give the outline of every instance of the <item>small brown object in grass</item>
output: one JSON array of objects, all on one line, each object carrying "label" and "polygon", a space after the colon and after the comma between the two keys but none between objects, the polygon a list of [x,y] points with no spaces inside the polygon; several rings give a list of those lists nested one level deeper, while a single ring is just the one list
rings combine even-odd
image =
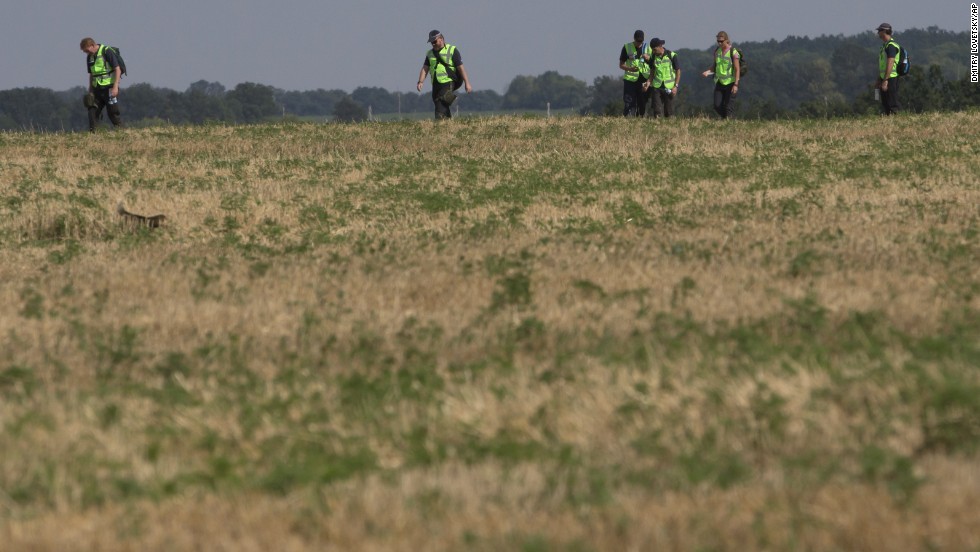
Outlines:
[{"label": "small brown object in grass", "polygon": [[150,228],[157,228],[163,225],[166,219],[166,215],[160,214],[149,216],[145,216],[133,213],[126,210],[122,202],[117,205],[117,213],[122,216],[127,223],[133,226],[144,226]]}]

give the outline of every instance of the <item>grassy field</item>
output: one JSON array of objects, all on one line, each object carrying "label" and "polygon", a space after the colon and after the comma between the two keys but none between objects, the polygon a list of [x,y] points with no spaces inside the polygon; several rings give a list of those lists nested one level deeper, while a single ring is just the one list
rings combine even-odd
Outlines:
[{"label": "grassy field", "polygon": [[[100,135],[0,133],[0,551],[127,550],[516,550],[523,551],[980,550],[980,113],[831,121],[759,122],[746,121],[499,118],[344,125],[299,123],[244,127],[148,128]],[[162,229],[133,229],[114,213],[119,201],[138,214],[168,216]]]}]

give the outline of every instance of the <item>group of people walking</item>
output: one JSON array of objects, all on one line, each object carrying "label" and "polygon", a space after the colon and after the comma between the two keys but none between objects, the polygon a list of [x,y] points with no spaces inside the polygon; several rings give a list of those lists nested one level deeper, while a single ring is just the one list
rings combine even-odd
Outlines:
[{"label": "group of people walking", "polygon": [[[665,41],[654,37],[648,44],[644,42],[645,32],[636,29],[632,42],[625,43],[619,55],[619,66],[624,72],[623,113],[624,117],[645,117],[648,104],[652,97],[653,117],[670,117],[674,114],[673,104],[680,88],[681,70],[676,53],[664,48]],[[716,46],[713,53],[714,64],[702,73],[702,77],[714,77],[713,108],[720,118],[726,119],[734,116],[736,99],[742,74],[742,54],[732,43],[727,32],[721,30],[716,36]],[[878,77],[875,84],[875,95],[880,101],[883,115],[891,115],[899,112],[900,105],[898,97],[899,79],[899,55],[902,49],[893,37],[893,27],[888,23],[882,23],[875,30],[883,44],[879,52]]]},{"label": "group of people walking", "polygon": [[[636,30],[632,42],[625,43],[619,55],[619,68],[624,71],[623,115],[627,117],[645,117],[648,103],[652,102],[652,116],[666,118],[675,115],[674,103],[679,93],[682,73],[677,54],[666,48],[664,39],[654,38],[647,44],[643,30]],[[456,99],[456,90],[463,87],[468,94],[473,89],[458,48],[446,42],[441,31],[431,30],[427,40],[429,44],[417,81],[417,90],[421,92],[427,78],[431,80],[435,116],[436,120],[452,118],[451,106]],[[90,131],[94,131],[104,109],[115,128],[122,125],[118,99],[122,64],[115,49],[97,43],[91,38],[84,38],[79,46],[86,55],[89,80],[85,103],[88,113]],[[742,57],[724,30],[716,34],[713,65],[702,73],[703,77],[714,77],[713,108],[723,120],[733,116],[742,72]],[[898,58],[901,48],[892,38],[893,30],[890,24],[883,23],[875,29],[883,43],[879,55],[879,68],[875,89],[885,115],[899,112],[898,89],[899,85]]]},{"label": "group of people walking", "polygon": [[644,42],[645,33],[641,30],[635,30],[633,42],[625,43],[620,53],[619,66],[624,72],[624,116],[645,116],[647,105],[652,98],[654,117],[671,117],[674,112],[673,103],[680,86],[681,71],[676,53],[665,48],[665,41],[659,38],[654,38],[648,43]]},{"label": "group of people walking", "polygon": [[[665,41],[654,37],[648,44],[644,42],[645,33],[641,30],[635,30],[633,42],[625,43],[620,53],[619,66],[624,72],[623,115],[627,117],[645,117],[648,103],[652,100],[654,118],[671,117],[674,113],[674,101],[680,90],[681,69],[676,53],[665,48]],[[705,77],[714,76],[714,110],[723,119],[733,116],[741,71],[741,53],[733,47],[727,32],[721,30],[716,37],[717,46],[714,51],[714,65],[701,73]]]}]

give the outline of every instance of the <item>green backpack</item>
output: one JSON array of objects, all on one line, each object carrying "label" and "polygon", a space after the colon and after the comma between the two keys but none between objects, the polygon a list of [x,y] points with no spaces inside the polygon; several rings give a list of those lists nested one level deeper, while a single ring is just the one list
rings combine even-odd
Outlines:
[{"label": "green backpack", "polygon": [[745,76],[748,71],[748,65],[745,58],[744,53],[740,48],[735,48],[733,45],[732,50],[738,53],[740,62],[739,64],[740,70],[740,76]]}]

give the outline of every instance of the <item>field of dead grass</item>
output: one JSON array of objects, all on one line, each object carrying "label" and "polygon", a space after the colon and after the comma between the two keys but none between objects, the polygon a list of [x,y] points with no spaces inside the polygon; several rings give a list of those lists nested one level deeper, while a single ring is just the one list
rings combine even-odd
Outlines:
[{"label": "field of dead grass", "polygon": [[[0,143],[0,550],[802,550],[980,550],[980,261],[980,112],[879,119],[785,122],[518,118],[348,125],[299,124],[142,129],[95,135],[5,133]],[[133,212],[168,216],[162,229],[132,228],[114,213],[120,200]]]}]

